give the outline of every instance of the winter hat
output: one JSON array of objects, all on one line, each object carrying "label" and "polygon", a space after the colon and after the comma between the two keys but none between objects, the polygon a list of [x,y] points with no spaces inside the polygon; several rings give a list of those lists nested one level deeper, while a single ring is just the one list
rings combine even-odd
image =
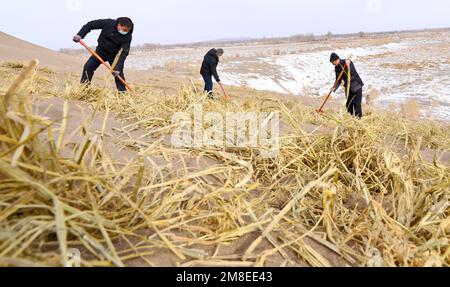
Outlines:
[{"label": "winter hat", "polygon": [[335,53],[332,53],[330,58],[330,62],[333,62],[341,58]]}]

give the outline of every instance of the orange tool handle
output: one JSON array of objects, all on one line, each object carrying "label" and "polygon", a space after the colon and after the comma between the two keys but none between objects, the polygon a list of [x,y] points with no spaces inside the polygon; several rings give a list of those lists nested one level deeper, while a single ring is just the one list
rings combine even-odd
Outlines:
[{"label": "orange tool handle", "polygon": [[225,97],[225,100],[229,100],[230,98],[227,94],[222,84],[223,83],[219,83],[220,86],[223,93]]},{"label": "orange tool handle", "polygon": [[[106,67],[108,68],[113,75],[113,72],[111,68],[108,63],[107,63],[92,49],[85,43],[84,43],[81,39],[79,43],[84,47],[95,57]],[[119,81],[123,83],[127,89],[129,91],[133,91],[133,90],[127,82],[120,76],[118,76]]]},{"label": "orange tool handle", "polygon": [[324,102],[317,112],[322,113],[323,113],[323,110],[326,104],[330,98],[333,91],[336,87],[336,86],[341,79],[344,74],[345,70],[347,66],[347,64],[345,64],[341,73],[333,86],[332,90],[327,96]]}]

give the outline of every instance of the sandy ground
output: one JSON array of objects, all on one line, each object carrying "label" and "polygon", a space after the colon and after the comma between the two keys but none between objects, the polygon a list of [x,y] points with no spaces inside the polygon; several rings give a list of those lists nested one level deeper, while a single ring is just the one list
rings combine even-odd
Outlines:
[{"label": "sandy ground", "polygon": [[[172,70],[170,64],[172,60],[177,59],[177,67],[182,67],[182,63],[196,65],[192,61],[199,58],[207,47],[194,47],[158,50],[150,53],[139,52],[130,56],[127,65],[136,68],[126,69],[127,80],[137,88],[150,89],[161,96],[169,96],[177,92],[181,86],[194,85],[195,89],[202,90],[203,84],[196,75],[198,69],[192,70],[189,76],[189,69]],[[55,72],[50,75],[50,85],[54,85],[55,90],[64,89],[67,83],[77,83],[84,63],[88,56],[86,55],[76,57],[41,47],[1,32],[0,33],[0,62],[25,62],[36,57],[40,62],[40,67],[48,67]],[[244,45],[237,44],[227,47],[229,54],[224,60],[229,62],[225,64],[225,75],[235,60],[245,58],[248,63],[242,64],[245,68],[254,72],[266,73],[272,66],[265,61],[257,61],[261,57],[273,54],[284,54],[321,51],[330,47],[321,43],[301,43],[299,44],[252,44]],[[226,86],[228,94],[232,97],[268,97],[297,102],[306,105],[319,107],[324,97],[304,96],[300,97],[292,93],[286,93],[261,89],[252,89],[243,84],[239,86]],[[36,100],[36,107],[52,119],[60,119],[63,106],[63,100],[47,95],[43,99]],[[70,102],[71,129],[74,130],[83,123],[81,115],[90,113],[89,106],[81,102]],[[94,79],[94,85],[114,88],[114,82],[106,70],[100,67]],[[148,58],[149,54],[163,65],[140,71],[133,63],[138,59]],[[352,39],[352,43],[357,46],[365,43],[369,46],[388,44],[392,42],[392,38],[381,38],[379,39]],[[386,67],[398,70],[405,70],[415,69],[422,72],[424,65],[409,65],[393,62]],[[125,124],[110,118],[107,132],[114,134],[114,130],[120,130]],[[329,103],[328,108],[335,109],[342,109],[342,100],[334,98]],[[93,126],[99,129],[105,115],[100,113],[95,118]],[[348,39],[340,39],[335,42],[336,47],[343,48],[348,45]],[[418,113],[410,110],[403,110],[404,117],[416,118]],[[434,155],[433,151],[425,150],[421,152],[425,158],[432,161]],[[446,153],[440,158],[446,163],[450,163],[450,155]],[[416,41],[418,36],[415,34],[404,36],[410,40]],[[314,131],[318,127],[312,126],[303,128],[307,131]],[[375,107],[364,104],[364,110],[371,110]],[[372,91],[373,98],[380,96],[378,91]],[[441,48],[450,42],[443,42],[435,47]],[[427,36],[428,41],[438,35],[433,34]],[[430,61],[426,67],[434,67]],[[427,52],[434,51],[431,45]],[[122,156],[118,154],[118,159],[131,155]],[[442,65],[450,65],[448,60]],[[10,79],[2,79],[1,81],[10,81]],[[411,104],[414,111],[415,106]],[[417,53],[417,48],[413,48]],[[443,75],[448,79],[448,75]],[[221,96],[220,92],[217,96]]]},{"label": "sandy ground", "polygon": [[[140,52],[130,55],[127,65],[133,68],[125,70],[127,78],[136,88],[150,89],[156,94],[162,96],[169,96],[177,93],[180,87],[192,84],[196,90],[202,91],[203,84],[198,78],[198,65],[195,60],[201,59],[203,52],[209,48],[200,46],[186,48],[164,49],[151,52]],[[25,62],[36,57],[40,62],[40,67],[49,67],[51,74],[47,80],[49,85],[53,85],[56,92],[64,88],[68,83],[72,84],[77,83],[84,63],[88,56],[84,55],[76,57],[41,47],[0,32],[0,62]],[[268,62],[266,57],[290,57],[303,53],[322,53],[330,48],[330,44],[318,43],[299,43],[295,44],[235,44],[227,47],[228,55],[224,59],[224,73],[226,79],[236,68],[235,63],[240,63],[239,69],[243,68],[256,74],[261,73],[273,72],[273,63]],[[444,52],[435,55],[434,62],[429,60],[426,64],[419,62],[415,64],[392,61],[383,65],[401,75],[408,73],[410,78],[419,75],[413,84],[420,85],[420,81],[426,81],[426,73],[427,69],[445,68],[450,67],[450,61],[442,58],[450,49],[445,49],[450,42],[444,41],[434,45],[428,45],[442,33],[430,33],[405,35],[403,41],[417,42],[419,37],[428,48],[421,51],[416,47],[408,48],[420,55],[434,53],[438,50]],[[271,91],[270,85],[267,91],[263,89],[253,89],[245,85],[226,86],[228,92],[232,97],[268,97],[297,102],[306,105],[319,107],[324,98],[305,95],[300,97],[292,93],[283,93],[283,91]],[[339,39],[334,42],[334,46],[339,49],[343,49],[351,43],[356,46],[366,45],[373,48],[365,51],[355,49],[362,55],[371,55],[374,46],[391,46],[394,52],[384,53],[380,58],[388,58],[392,59],[399,46],[392,44],[393,38],[373,39]],[[37,101],[37,108],[50,114],[50,118],[55,119],[60,118],[63,104],[62,100],[47,94],[43,99]],[[105,69],[99,67],[93,84],[114,89],[114,82]],[[80,102],[69,104],[77,108],[71,112],[73,130],[82,123],[80,109],[87,113],[88,106]],[[404,117],[416,118],[420,112],[420,106],[411,101],[400,107]],[[342,99],[334,98],[329,103],[328,108],[335,109],[342,109]],[[120,129],[123,123],[111,119],[108,129],[111,134],[113,129]],[[423,150],[423,156],[431,162],[434,155],[433,151]],[[372,96],[372,101],[380,98],[380,91],[375,90],[369,92]],[[96,128],[103,120],[103,115],[96,115]],[[447,153],[442,155],[441,159],[446,163],[450,162],[450,157]],[[152,66],[146,66],[144,71],[137,63],[148,65],[149,61],[156,64]],[[438,104],[445,105],[445,100],[431,102],[434,108]],[[370,111],[377,107],[364,105],[364,109]],[[441,75],[445,82],[450,79],[447,74]],[[302,127],[307,131],[315,131],[314,127]],[[11,80],[12,76],[0,81],[5,83]],[[172,65],[175,59],[176,70]],[[444,33],[444,37],[448,37],[449,33]],[[443,63],[436,63],[437,59]],[[437,85],[434,80],[431,84]],[[216,96],[222,96],[219,92]],[[324,82],[329,80],[324,78]]]},{"label": "sandy ground", "polygon": [[81,62],[75,57],[71,56],[38,46],[14,37],[0,31],[0,61],[28,61],[32,59],[37,58],[40,62],[41,67],[47,66],[57,71],[64,72],[72,72],[80,70],[82,66]]},{"label": "sandy ground", "polygon": [[[84,59],[66,55],[40,47],[4,34],[0,32],[0,61],[24,61],[34,58],[40,59],[41,66],[47,66],[57,73],[49,75],[56,89],[62,89],[67,81],[77,81]],[[188,77],[181,78],[167,70],[149,70],[143,71],[127,70],[128,79],[138,87],[150,88],[163,96],[167,96],[177,91],[179,86],[194,83],[195,87],[201,90],[201,83]],[[123,136],[123,129],[131,123],[117,119],[112,113],[107,119],[108,124],[105,131],[103,131],[103,136],[110,137],[111,141],[106,148],[111,151],[117,151],[113,155],[115,159],[126,162],[136,157],[136,153],[123,147],[116,145],[114,139]],[[36,111],[41,115],[56,121],[62,120],[63,114],[64,99],[47,96],[40,98],[36,98],[34,103]],[[256,96],[261,97],[268,95],[282,99],[288,99],[298,101],[308,105],[318,105],[322,99],[304,97],[300,98],[290,94],[252,90],[236,87],[228,87],[232,96],[252,97]],[[92,108],[89,104],[79,101],[69,101],[69,124],[66,132],[72,135],[83,123],[83,116],[92,113]],[[219,255],[226,259],[228,255],[239,254],[241,250],[257,237],[254,233],[240,239],[234,246],[221,246]],[[308,239],[308,243],[335,266],[345,266],[346,262],[338,256],[312,239]],[[175,258],[171,255],[166,253],[156,254],[148,259],[158,266],[174,266]],[[90,132],[94,135],[102,135],[102,126],[106,116],[104,113],[97,113],[93,119],[93,123]],[[198,161],[193,159],[188,167],[190,172],[207,168],[215,164],[207,159]],[[104,71],[99,73],[95,83],[97,85],[113,86],[112,80]],[[160,139],[143,138],[143,133],[138,131],[127,135],[131,141],[136,140],[151,142]],[[433,156],[433,150],[423,150],[423,156],[432,162]],[[283,259],[275,257],[270,262],[275,266],[279,266]],[[143,262],[139,260],[127,263],[131,266],[143,266]],[[450,156],[446,154],[441,157],[445,164],[450,163]],[[316,131],[316,126],[303,127],[309,132]],[[298,262],[298,266],[307,266],[306,262]],[[262,249],[269,243],[265,242],[261,245]],[[163,161],[165,159],[154,159],[154,162]],[[214,250],[206,250],[206,252],[214,252]],[[322,129],[316,132],[324,132]],[[74,142],[77,138],[71,138]],[[172,163],[176,166],[177,162]]]}]

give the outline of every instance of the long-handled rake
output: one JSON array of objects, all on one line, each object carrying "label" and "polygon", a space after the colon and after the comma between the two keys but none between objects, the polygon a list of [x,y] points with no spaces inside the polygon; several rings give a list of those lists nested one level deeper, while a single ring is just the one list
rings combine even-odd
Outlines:
[{"label": "long-handled rake", "polygon": [[317,111],[319,113],[323,113],[323,110],[326,104],[329,100],[331,96],[331,95],[336,88],[337,85],[341,79],[345,72],[347,65],[347,63],[346,63],[343,68],[341,73],[338,78],[334,84],[332,89],[329,93],[325,99],[325,100],[321,106]]},{"label": "long-handled rake", "polygon": [[225,100],[230,100],[231,99],[226,92],[222,84],[223,83],[219,83],[220,86],[225,98]]},{"label": "long-handled rake", "polygon": [[[114,74],[114,72],[108,63],[107,63],[92,49],[85,43],[81,39],[79,43],[84,47],[95,57],[113,74]],[[127,90],[132,92],[133,90],[129,84],[125,81],[125,79],[120,76],[117,76],[118,80],[123,83],[127,89]]]}]

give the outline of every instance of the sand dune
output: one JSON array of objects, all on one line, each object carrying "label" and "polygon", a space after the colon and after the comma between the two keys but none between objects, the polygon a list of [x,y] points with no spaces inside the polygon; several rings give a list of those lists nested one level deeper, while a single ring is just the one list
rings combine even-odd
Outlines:
[{"label": "sand dune", "polygon": [[35,58],[40,61],[40,66],[48,66],[58,71],[75,72],[81,69],[83,62],[79,59],[73,56],[68,55],[49,49],[39,46],[4,33],[0,31],[0,61],[27,61]]}]

